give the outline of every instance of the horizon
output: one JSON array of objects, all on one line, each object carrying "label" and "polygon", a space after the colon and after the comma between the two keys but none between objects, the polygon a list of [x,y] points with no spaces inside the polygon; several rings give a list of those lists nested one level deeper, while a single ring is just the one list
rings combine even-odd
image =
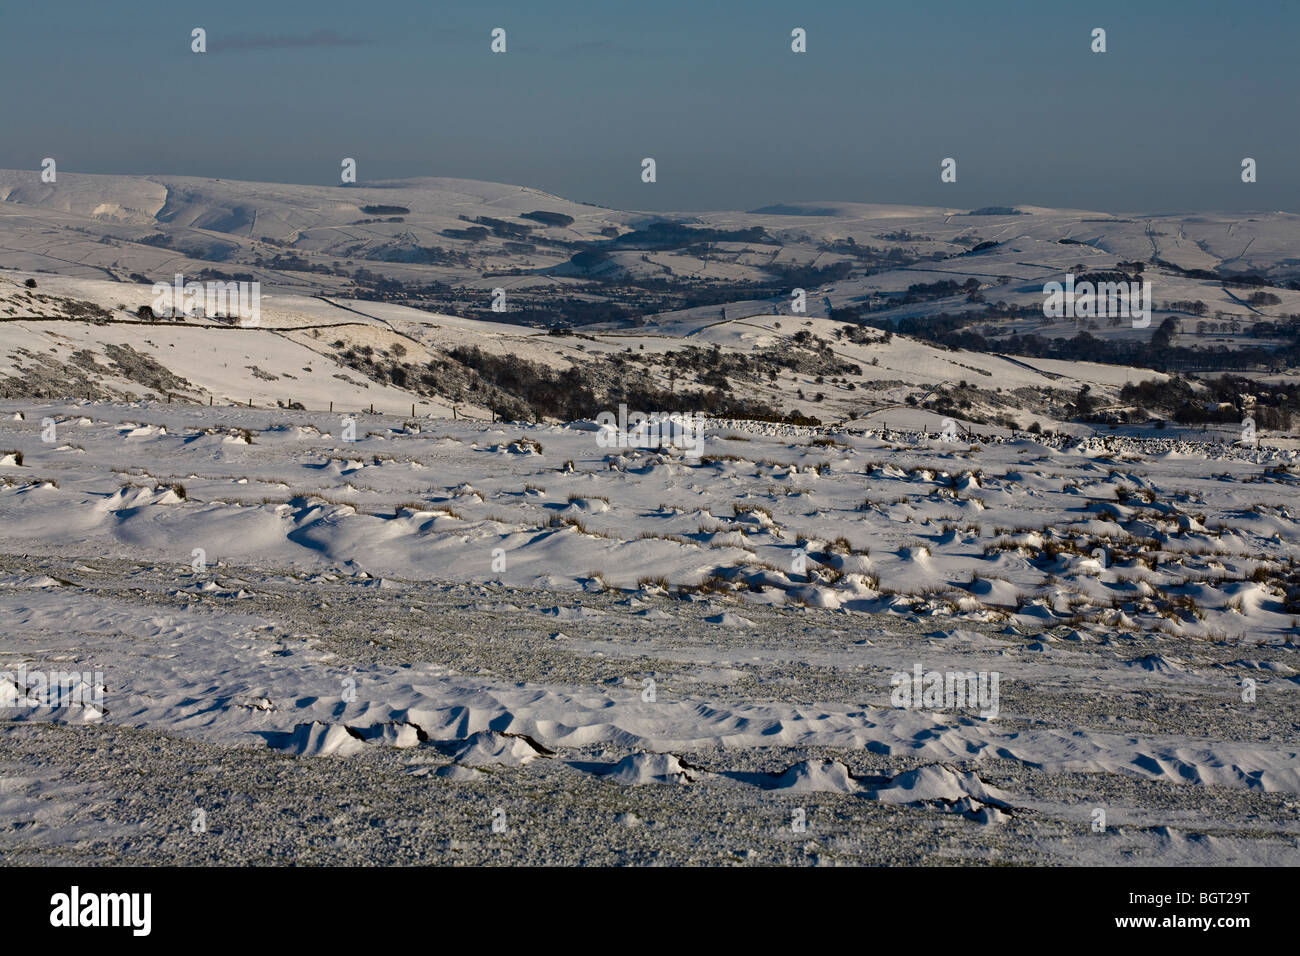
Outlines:
[{"label": "horizon", "polygon": [[[58,175],[114,177],[145,179],[190,179],[201,181],[322,188],[365,189],[384,189],[399,186],[415,189],[421,180],[454,180],[520,187],[547,194],[564,201],[616,211],[666,215],[696,213],[738,212],[749,214],[784,215],[799,219],[796,213],[757,213],[765,207],[833,203],[872,206],[912,206],[934,210],[974,210],[982,208],[1043,209],[1055,212],[1095,212],[1119,218],[1168,218],[1210,216],[1247,216],[1300,215],[1300,211],[1281,209],[1264,209],[1188,208],[1161,210],[1135,209],[1105,210],[1094,207],[1053,206],[1033,201],[1008,201],[983,204],[979,206],[944,204],[926,205],[919,203],[871,199],[850,199],[828,196],[801,198],[782,197],[744,209],[736,207],[706,207],[657,209],[637,207],[617,207],[589,200],[581,196],[556,193],[531,183],[490,180],[461,176],[415,176],[335,184],[281,180],[252,180],[229,176],[196,175],[166,172],[106,173],[67,169],[59,165]],[[39,182],[40,166],[33,169],[0,168],[0,173],[30,173]],[[838,218],[807,213],[810,218]]]}]

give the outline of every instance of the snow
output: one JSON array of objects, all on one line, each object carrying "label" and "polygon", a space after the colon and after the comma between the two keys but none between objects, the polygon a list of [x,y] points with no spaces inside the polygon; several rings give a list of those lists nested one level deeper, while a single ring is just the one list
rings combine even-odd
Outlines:
[{"label": "snow", "polygon": [[[904,404],[910,389],[967,379],[998,389],[1115,390],[1154,371],[938,349],[902,335],[848,343],[827,318],[779,314],[766,302],[724,320],[715,306],[662,315],[637,328],[590,328],[579,343],[528,328],[345,298],[341,284],[298,278],[270,291],[259,328],[133,322],[150,286],[104,279],[104,270],[203,265],[154,247],[32,239],[58,223],[147,234],[164,222],[243,248],[267,236],[321,257],[386,236],[379,224],[356,224],[364,204],[407,205],[417,239],[457,226],[460,209],[503,215],[550,208],[576,218],[554,234],[576,241],[642,219],[509,186],[454,180],[403,181],[352,190],[62,174],[58,191],[35,186],[29,173],[0,173],[0,229],[22,240],[0,258],[0,325],[0,377],[21,376],[45,361],[86,366],[115,400],[0,399],[0,606],[6,622],[0,665],[6,744],[31,748],[39,773],[8,760],[0,778],[0,843],[55,854],[88,840],[84,818],[124,789],[173,788],[140,826],[168,826],[193,753],[243,767],[228,788],[244,797],[268,766],[299,781],[345,780],[362,819],[391,789],[431,820],[411,838],[438,860],[457,852],[436,828],[509,802],[509,818],[557,860],[587,859],[613,831],[630,858],[680,821],[677,847],[718,839],[792,842],[791,809],[840,854],[877,844],[908,860],[932,844],[957,857],[1066,862],[1298,862],[1293,813],[1300,777],[1294,740],[1299,539],[1294,442],[1088,433],[1030,436],[988,426],[948,442],[933,411]],[[417,397],[338,364],[332,343],[404,353],[421,364],[463,344],[559,368],[629,348],[655,356],[690,345],[749,355],[808,330],[862,370],[800,408],[831,423],[821,428],[706,418],[703,454],[600,447],[595,421],[497,423],[485,407]],[[1277,267],[1295,217],[1209,217],[1162,236],[1159,220],[1023,207],[1028,216],[968,216],[957,210],[826,202],[698,218],[725,229],[758,224],[783,237],[782,256],[817,255],[816,240],[908,228],[933,246],[974,229],[1007,245],[916,269],[891,270],[822,290],[833,303],[957,275],[1008,278],[1007,301],[1030,301],[1044,277],[1075,262],[1159,254],[1188,267]],[[1001,675],[996,716],[953,702],[895,704],[891,679],[919,672]],[[50,705],[14,678],[19,669],[104,673],[104,708]],[[69,739],[132,756],[117,763],[150,768],[124,783],[110,760],[94,787],[48,774]],[[305,839],[317,851],[359,832],[344,817],[323,821],[303,791],[284,786],[262,798],[315,823]],[[46,295],[102,304],[112,321],[92,323],[27,294],[26,276]],[[758,268],[756,251],[723,247],[730,261],[694,262],[701,275],[738,277]],[[793,378],[736,384],[743,397],[788,405],[791,388],[821,389]],[[125,345],[183,381],[162,385],[111,361]],[[1115,832],[1091,835],[1089,814],[1107,806]],[[1159,295],[1194,298],[1194,281],[1178,279]],[[654,254],[650,266],[681,269],[681,256]],[[571,816],[583,839],[553,839]],[[522,284],[571,282],[542,275],[510,277]]]}]

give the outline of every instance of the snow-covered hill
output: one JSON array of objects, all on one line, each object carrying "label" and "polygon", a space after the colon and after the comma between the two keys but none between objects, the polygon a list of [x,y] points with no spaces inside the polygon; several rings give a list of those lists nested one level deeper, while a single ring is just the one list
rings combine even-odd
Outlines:
[{"label": "snow-covered hill", "polygon": [[[632,329],[583,330],[575,335],[555,335],[524,326],[436,314],[395,304],[280,293],[264,295],[259,325],[250,328],[200,316],[183,321],[147,321],[136,313],[155,299],[151,286],[39,274],[0,273],[0,389],[9,394],[81,397],[153,397],[205,404],[301,405],[313,410],[370,408],[394,414],[447,417],[492,418],[493,401],[458,379],[424,383],[423,370],[452,366],[461,371],[451,353],[468,349],[562,373],[573,368],[611,377],[607,391],[566,417],[593,418],[619,397],[618,375],[640,379],[668,395],[719,386],[710,369],[721,368],[726,391],[738,402],[818,419],[825,423],[855,421],[939,431],[945,417],[997,427],[1058,426],[1072,397],[1085,384],[1100,397],[1114,397],[1125,383],[1166,378],[1158,372],[1105,365],[1026,359],[943,349],[906,337],[846,328],[828,319],[769,314],[726,320],[670,317]],[[950,414],[926,409],[923,400],[944,385],[960,390],[970,404]],[[689,353],[696,364],[678,364],[678,357]]]}]

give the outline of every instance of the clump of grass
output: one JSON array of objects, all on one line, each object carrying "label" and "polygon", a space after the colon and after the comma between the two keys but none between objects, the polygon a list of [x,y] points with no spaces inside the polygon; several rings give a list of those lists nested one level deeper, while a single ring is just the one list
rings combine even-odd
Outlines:
[{"label": "clump of grass", "polygon": [[731,581],[716,572],[712,572],[698,584],[692,585],[682,585],[678,590],[679,595],[694,594],[732,594],[735,589]]},{"label": "clump of grass", "polygon": [[1185,612],[1198,621],[1205,620],[1204,611],[1196,600],[1190,595],[1176,595],[1168,597],[1169,605],[1172,610]]},{"label": "clump of grass", "polygon": [[580,534],[596,537],[613,539],[612,535],[589,528],[578,518],[570,516],[557,516],[552,517],[549,526],[553,528],[572,527]]},{"label": "clump of grass", "polygon": [[7,450],[0,450],[0,456],[10,455],[14,457],[17,466],[22,466],[24,461],[23,454],[20,450],[12,449]]},{"label": "clump of grass", "polygon": [[422,508],[419,510],[426,510],[434,514],[441,514],[459,520],[465,520],[462,514],[447,506],[436,506],[432,507]]},{"label": "clump of grass", "polygon": [[828,550],[833,553],[852,554],[854,550],[850,541],[845,536],[838,536],[828,545]]},{"label": "clump of grass", "polygon": [[[48,484],[55,488],[60,487],[58,481],[52,478],[30,478],[22,481],[22,487],[33,488]],[[8,488],[15,487],[18,483],[11,479],[5,477],[0,479],[3,483],[3,487]]]},{"label": "clump of grass", "polygon": [[746,555],[755,555],[756,553],[751,549],[743,545],[730,544],[717,542],[709,542],[708,547],[715,550],[732,549],[738,549],[744,551]]},{"label": "clump of grass", "polygon": [[539,455],[543,453],[543,446],[539,441],[522,435],[508,446],[510,450],[518,452],[532,451]]},{"label": "clump of grass", "polygon": [[725,533],[730,533],[733,531],[737,531],[743,535],[745,533],[743,528],[732,529],[719,524],[712,525],[701,523],[697,528],[696,533],[702,535],[709,535]]},{"label": "clump of grass", "polygon": [[665,534],[647,531],[638,535],[638,540],[664,540],[682,545],[699,547],[698,543],[676,534]]}]

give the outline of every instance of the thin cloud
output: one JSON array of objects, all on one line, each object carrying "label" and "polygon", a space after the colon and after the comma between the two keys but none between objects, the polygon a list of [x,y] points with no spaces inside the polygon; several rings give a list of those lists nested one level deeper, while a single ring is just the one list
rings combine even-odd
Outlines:
[{"label": "thin cloud", "polygon": [[210,41],[212,51],[227,50],[266,50],[347,47],[363,45],[366,41],[355,37],[344,36],[332,30],[320,30],[309,34],[292,35],[278,34],[256,34],[242,33],[213,36]]}]

